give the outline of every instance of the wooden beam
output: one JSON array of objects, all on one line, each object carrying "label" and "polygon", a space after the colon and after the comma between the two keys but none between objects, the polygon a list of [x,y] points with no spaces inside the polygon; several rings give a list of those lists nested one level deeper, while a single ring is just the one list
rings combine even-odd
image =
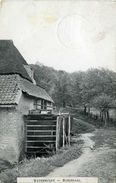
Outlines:
[{"label": "wooden beam", "polygon": [[58,150],[59,146],[59,116],[57,117],[56,130],[56,152]]},{"label": "wooden beam", "polygon": [[68,143],[70,147],[70,137],[71,125],[71,119],[69,114],[68,121]]},{"label": "wooden beam", "polygon": [[63,148],[65,145],[65,117],[63,117]]},{"label": "wooden beam", "polygon": [[27,153],[27,141],[26,143],[27,139],[27,129],[26,122],[24,122],[24,136],[25,140],[24,138],[25,145],[24,150],[25,148],[25,153]]}]

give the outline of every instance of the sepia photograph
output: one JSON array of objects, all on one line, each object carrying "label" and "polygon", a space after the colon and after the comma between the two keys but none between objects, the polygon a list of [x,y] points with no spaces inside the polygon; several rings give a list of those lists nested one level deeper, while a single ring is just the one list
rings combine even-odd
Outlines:
[{"label": "sepia photograph", "polygon": [[77,183],[116,183],[116,0],[0,0],[0,183]]}]

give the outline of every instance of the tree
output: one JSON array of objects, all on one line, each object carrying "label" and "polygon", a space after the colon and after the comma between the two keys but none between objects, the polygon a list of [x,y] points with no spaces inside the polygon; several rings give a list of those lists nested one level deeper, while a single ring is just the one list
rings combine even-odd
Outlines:
[{"label": "tree", "polygon": [[85,73],[85,78],[84,76],[80,87],[82,88],[81,94],[82,94],[83,103],[85,107],[85,111],[88,106],[88,110],[92,105],[92,101],[94,98],[95,97],[102,95],[102,93],[104,93],[109,96],[115,98],[116,98],[116,73],[113,72],[105,69],[90,69],[86,72]]},{"label": "tree", "polygon": [[113,102],[113,98],[107,95],[108,94],[103,94],[99,96],[98,96],[93,99],[93,106],[100,111],[100,118],[105,122],[105,126],[107,126],[107,122],[109,121],[109,110],[112,106]]},{"label": "tree", "polygon": [[107,69],[90,69],[86,71],[80,72],[82,71],[71,73],[71,74],[64,71],[57,71],[53,68],[42,65],[30,65],[33,67],[34,71],[34,77],[36,81],[37,85],[43,86],[53,99],[56,105],[60,107],[64,107],[68,105],[81,108],[83,107],[83,109],[85,113],[89,112],[91,107],[93,107],[93,103],[92,102],[95,97],[100,97],[103,93],[110,97],[115,99],[116,101],[116,73]]},{"label": "tree", "polygon": [[66,105],[71,103],[71,82],[70,77],[67,73],[63,71],[59,71],[59,75],[58,80],[57,80],[55,89],[53,97],[55,99],[57,106],[66,107]]},{"label": "tree", "polygon": [[71,78],[72,88],[72,102],[73,106],[78,106],[79,108],[81,104],[82,106],[82,98],[83,100],[82,96],[83,98],[82,93],[82,88],[81,87],[82,81],[85,75],[85,72],[84,72],[78,71],[80,72],[75,72],[71,74]]}]

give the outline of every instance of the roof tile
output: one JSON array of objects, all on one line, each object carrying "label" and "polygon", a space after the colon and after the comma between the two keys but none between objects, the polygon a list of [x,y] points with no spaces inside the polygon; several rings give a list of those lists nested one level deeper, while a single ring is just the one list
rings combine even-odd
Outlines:
[{"label": "roof tile", "polygon": [[19,88],[17,84],[17,75],[0,75],[0,104],[12,104],[16,103],[16,100],[15,100],[17,96]]},{"label": "roof tile", "polygon": [[51,98],[45,90],[46,89],[44,89],[40,87],[35,85],[29,81],[16,74],[11,74],[13,75],[0,75],[0,105],[7,104],[17,104],[17,99],[16,101],[18,93],[19,90],[23,92],[32,97],[41,98],[46,100],[49,101],[53,102],[52,98]]},{"label": "roof tile", "polygon": [[46,90],[36,85],[35,85],[27,80],[22,78],[21,76],[20,78],[20,84],[21,90],[29,95],[37,98],[41,98],[49,101],[54,102],[47,92],[46,91]]}]

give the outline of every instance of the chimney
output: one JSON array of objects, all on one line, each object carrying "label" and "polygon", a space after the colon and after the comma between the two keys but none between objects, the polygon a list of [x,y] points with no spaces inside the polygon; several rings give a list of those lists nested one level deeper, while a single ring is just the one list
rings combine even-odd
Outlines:
[{"label": "chimney", "polygon": [[24,67],[32,81],[35,86],[36,84],[36,82],[34,78],[34,72],[33,68],[29,65],[24,65]]}]

